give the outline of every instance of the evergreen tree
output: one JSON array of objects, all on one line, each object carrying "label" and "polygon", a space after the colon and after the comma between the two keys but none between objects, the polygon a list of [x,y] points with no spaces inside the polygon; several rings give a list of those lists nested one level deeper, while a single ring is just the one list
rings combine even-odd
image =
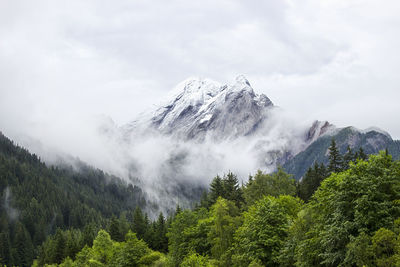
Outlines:
[{"label": "evergreen tree", "polygon": [[236,175],[231,172],[230,172],[223,178],[222,182],[223,188],[223,193],[222,197],[225,199],[233,201],[236,205],[236,206],[240,208],[244,202],[244,199],[242,190],[239,186],[239,182]]},{"label": "evergreen tree", "polygon": [[163,212],[161,212],[158,217],[157,221],[153,224],[155,224],[154,236],[155,234],[154,246],[153,248],[158,251],[165,252],[167,252],[168,248],[168,240],[166,235],[167,231],[167,227],[165,219],[162,213]]},{"label": "evergreen tree", "polygon": [[322,162],[321,164],[315,163],[313,167],[310,167],[298,185],[298,195],[302,200],[307,201],[309,200],[314,193],[318,188],[323,180],[328,177],[328,172],[324,164]]},{"label": "evergreen tree", "polygon": [[14,265],[25,267],[23,266],[29,266],[32,264],[33,256],[33,247],[30,236],[29,235],[23,224],[19,222],[17,222],[16,229],[15,238],[13,246],[14,253],[13,257],[14,261]]},{"label": "evergreen tree", "polygon": [[124,235],[123,235],[121,230],[120,223],[116,217],[114,216],[113,216],[110,223],[109,227],[109,231],[111,239],[115,241],[119,241],[119,242],[124,240]]},{"label": "evergreen tree", "polygon": [[0,233],[0,264],[2,265],[11,266],[11,256],[10,241],[8,233],[7,232],[5,233]]},{"label": "evergreen tree", "polygon": [[96,229],[93,223],[88,223],[90,224],[85,225],[85,227],[83,231],[82,238],[83,245],[92,246],[93,244],[93,240],[95,239],[96,235]]},{"label": "evergreen tree", "polygon": [[359,159],[366,161],[368,159],[368,155],[365,153],[363,148],[361,147],[360,147],[357,155]]},{"label": "evergreen tree", "polygon": [[175,216],[179,214],[181,211],[182,213],[182,210],[180,206],[179,207],[179,203],[176,207],[176,209],[174,215]]},{"label": "evergreen tree", "polygon": [[224,189],[222,179],[218,174],[212,181],[210,185],[210,191],[208,199],[208,207],[215,203],[218,197],[223,196],[224,194]]},{"label": "evergreen tree", "polygon": [[343,160],[336,145],[335,139],[333,138],[332,138],[330,147],[329,148],[329,163],[328,168],[329,172],[340,172],[343,168]]},{"label": "evergreen tree", "polygon": [[64,258],[65,256],[66,241],[61,229],[58,229],[55,235],[54,240],[54,254],[53,263],[55,263],[60,264]]},{"label": "evergreen tree", "polygon": [[344,156],[343,157],[343,169],[347,170],[349,168],[350,164],[350,162],[354,161],[354,154],[350,146],[347,146],[347,150]]},{"label": "evergreen tree", "polygon": [[134,212],[132,226],[132,231],[136,234],[139,239],[143,239],[147,230],[148,225],[147,224],[145,220],[145,218],[140,207],[137,207]]}]

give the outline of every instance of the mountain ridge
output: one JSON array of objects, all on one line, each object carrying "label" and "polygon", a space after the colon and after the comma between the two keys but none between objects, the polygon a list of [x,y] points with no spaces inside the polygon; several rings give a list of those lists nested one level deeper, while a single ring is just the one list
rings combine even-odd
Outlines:
[{"label": "mountain ridge", "polygon": [[[245,76],[239,75],[232,84],[223,84],[209,79],[197,78],[190,78],[180,83],[173,89],[164,102],[146,115],[122,127],[126,136],[139,131],[153,131],[162,135],[167,135],[179,140],[201,142],[211,139],[217,144],[222,141],[246,138],[250,142],[254,142],[254,149],[259,150],[260,169],[268,166],[285,165],[298,180],[305,172],[304,168],[293,168],[287,166],[297,165],[293,161],[297,162],[299,157],[309,154],[308,149],[315,149],[315,146],[309,147],[321,138],[328,139],[334,138],[348,128],[361,136],[370,134],[373,138],[366,139],[369,143],[359,143],[355,144],[352,135],[347,135],[347,139],[342,141],[344,146],[354,148],[358,146],[369,146],[368,153],[375,153],[394,142],[390,135],[386,131],[373,127],[361,130],[352,126],[339,128],[327,121],[316,120],[310,125],[296,129],[283,129],[270,139],[271,129],[276,125],[271,125],[270,121],[275,119],[272,114],[281,112],[265,94],[257,94]],[[292,139],[280,146],[271,148],[271,142],[280,142],[281,138]],[[312,160],[314,161],[327,162],[319,157]],[[397,148],[392,151],[397,155]],[[375,145],[372,140],[376,139]],[[278,125],[280,119],[278,115]]]}]

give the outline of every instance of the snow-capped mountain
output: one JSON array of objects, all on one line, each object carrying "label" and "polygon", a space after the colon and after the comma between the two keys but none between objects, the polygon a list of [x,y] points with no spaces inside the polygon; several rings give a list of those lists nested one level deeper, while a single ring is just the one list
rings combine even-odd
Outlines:
[{"label": "snow-capped mountain", "polygon": [[256,94],[247,79],[243,76],[238,76],[234,84],[230,85],[222,85],[217,82],[206,79],[188,79],[177,86],[170,95],[169,99],[158,107],[153,111],[142,116],[125,127],[125,131],[131,132],[140,128],[144,129],[152,128],[164,134],[173,135],[186,140],[203,140],[207,137],[218,140],[224,140],[249,135],[255,132],[258,128],[268,117],[268,111],[272,109],[273,105],[270,99],[264,94]]},{"label": "snow-capped mountain", "polygon": [[[282,110],[273,105],[272,101],[265,95],[255,93],[248,80],[242,75],[237,77],[232,84],[223,84],[207,79],[192,78],[184,81],[175,87],[164,102],[157,106],[152,110],[143,114],[129,124],[122,127],[124,136],[135,137],[154,134],[171,137],[172,142],[189,142],[201,145],[196,149],[200,150],[202,144],[212,142],[212,146],[218,146],[223,143],[235,147],[240,147],[242,153],[246,153],[256,162],[255,167],[271,170],[279,164],[288,166],[289,162],[301,152],[306,151],[310,146],[323,137],[328,140],[340,134],[343,128],[338,128],[326,121],[315,121],[311,124],[298,123],[282,115]],[[384,134],[388,142],[393,139],[387,134],[375,129],[363,130],[352,128],[358,134],[379,133],[367,142],[373,143],[372,139],[381,140]],[[363,143],[355,143],[350,136],[340,141],[343,146],[360,147]],[[379,145],[371,146],[368,151],[373,154],[383,147],[380,141]],[[226,158],[222,148],[219,158]],[[291,170],[296,173],[296,177],[303,174],[296,170]],[[302,153],[303,157],[310,154]],[[326,154],[326,151],[319,154]]]}]

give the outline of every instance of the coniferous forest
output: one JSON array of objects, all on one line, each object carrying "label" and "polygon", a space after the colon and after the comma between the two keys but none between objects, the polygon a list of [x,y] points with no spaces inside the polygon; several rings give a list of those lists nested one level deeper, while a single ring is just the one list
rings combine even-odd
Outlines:
[{"label": "coniferous forest", "polygon": [[101,171],[85,166],[78,170],[71,168],[46,166],[38,157],[15,145],[5,137],[0,136],[0,191],[1,195],[0,224],[0,263],[9,266],[254,266],[399,266],[400,259],[400,161],[394,161],[387,151],[382,151],[377,155],[366,155],[362,148],[355,152],[349,147],[345,154],[340,154],[333,139],[329,151],[329,162],[328,166],[315,162],[300,181],[295,181],[282,167],[270,175],[259,171],[243,185],[233,173],[215,177],[194,209],[183,209],[177,206],[173,214],[161,214],[153,221],[144,213],[145,199],[141,190]]}]

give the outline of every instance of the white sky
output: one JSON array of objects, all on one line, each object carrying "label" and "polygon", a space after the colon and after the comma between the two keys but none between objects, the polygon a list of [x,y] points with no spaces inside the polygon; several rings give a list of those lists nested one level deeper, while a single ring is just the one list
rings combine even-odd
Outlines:
[{"label": "white sky", "polygon": [[13,134],[43,131],[52,137],[64,127],[70,131],[77,131],[86,118],[98,114],[108,115],[121,125],[134,118],[139,112],[160,100],[176,84],[190,76],[206,77],[222,82],[231,82],[239,74],[245,74],[255,90],[270,97],[272,101],[300,119],[309,120],[313,119],[328,120],[339,127],[351,125],[361,128],[376,126],[386,130],[395,138],[400,138],[399,106],[400,90],[400,1],[396,0],[312,0],[182,1],[146,0],[120,1],[36,1],[0,0],[0,131]]}]

